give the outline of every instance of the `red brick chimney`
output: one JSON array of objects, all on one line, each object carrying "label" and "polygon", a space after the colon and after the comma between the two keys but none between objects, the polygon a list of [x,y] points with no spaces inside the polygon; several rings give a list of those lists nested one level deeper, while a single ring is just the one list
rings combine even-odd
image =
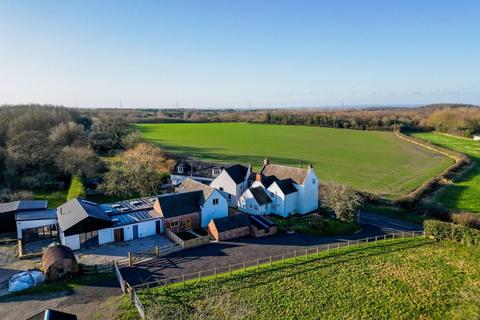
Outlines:
[{"label": "red brick chimney", "polygon": [[255,180],[259,182],[261,182],[261,174],[260,173],[256,173],[256,177]]}]

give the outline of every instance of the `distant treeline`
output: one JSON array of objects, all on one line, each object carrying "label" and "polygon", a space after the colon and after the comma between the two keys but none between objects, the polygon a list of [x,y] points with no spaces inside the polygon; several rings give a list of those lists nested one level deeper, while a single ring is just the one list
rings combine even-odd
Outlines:
[{"label": "distant treeline", "polygon": [[406,131],[411,130],[433,130],[463,136],[469,136],[480,132],[480,107],[472,105],[456,104],[436,104],[421,107],[409,108],[390,108],[340,109],[279,109],[239,110],[227,109],[221,110],[181,109],[105,109],[89,110],[88,113],[94,118],[108,117],[113,114],[118,115],[130,122],[154,123],[191,122],[244,122],[316,126],[365,130],[393,130],[395,126]]}]

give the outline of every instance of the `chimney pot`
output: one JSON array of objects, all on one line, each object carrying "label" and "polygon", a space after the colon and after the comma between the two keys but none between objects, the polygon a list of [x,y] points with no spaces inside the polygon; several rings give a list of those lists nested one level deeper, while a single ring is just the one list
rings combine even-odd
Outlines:
[{"label": "chimney pot", "polygon": [[310,164],[307,166],[311,169],[313,169],[313,165],[311,164]]},{"label": "chimney pot", "polygon": [[270,162],[268,158],[265,158],[264,161],[264,165],[268,165]]}]

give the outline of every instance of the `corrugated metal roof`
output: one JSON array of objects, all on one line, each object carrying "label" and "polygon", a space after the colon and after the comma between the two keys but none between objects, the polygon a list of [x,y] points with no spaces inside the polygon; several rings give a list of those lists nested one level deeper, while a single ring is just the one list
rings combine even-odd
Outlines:
[{"label": "corrugated metal roof", "polygon": [[24,211],[16,212],[15,217],[16,221],[35,220],[56,219],[57,219],[57,213],[56,209],[45,209],[47,210],[42,210]]},{"label": "corrugated metal roof", "polygon": [[0,204],[0,213],[4,213],[17,211],[36,210],[46,209],[48,204],[48,201],[44,200],[21,200],[19,201],[15,201],[11,202],[3,203]]}]

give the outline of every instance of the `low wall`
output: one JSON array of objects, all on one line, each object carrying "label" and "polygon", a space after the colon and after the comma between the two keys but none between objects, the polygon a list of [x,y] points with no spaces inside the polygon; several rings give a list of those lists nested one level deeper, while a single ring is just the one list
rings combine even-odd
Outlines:
[{"label": "low wall", "polygon": [[197,237],[193,239],[185,240],[182,239],[170,230],[166,229],[165,233],[169,239],[170,238],[173,242],[178,244],[184,249],[189,248],[196,247],[208,244],[210,241],[210,237],[209,235],[205,236],[200,236],[192,231],[188,232],[192,233],[197,236]]}]

